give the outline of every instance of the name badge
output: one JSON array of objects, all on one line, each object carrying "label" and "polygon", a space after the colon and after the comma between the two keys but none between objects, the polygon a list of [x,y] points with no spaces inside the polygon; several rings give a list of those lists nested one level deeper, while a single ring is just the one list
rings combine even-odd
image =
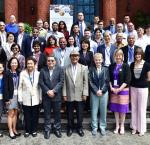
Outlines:
[{"label": "name badge", "polygon": [[114,86],[118,86],[117,81],[118,80],[114,80]]},{"label": "name badge", "polygon": [[16,89],[15,88],[14,93],[15,96],[18,95],[18,90]]}]

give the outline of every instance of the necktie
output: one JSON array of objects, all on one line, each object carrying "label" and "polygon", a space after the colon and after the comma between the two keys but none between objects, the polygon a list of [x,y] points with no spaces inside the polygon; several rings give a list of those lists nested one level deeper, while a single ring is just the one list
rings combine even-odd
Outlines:
[{"label": "necktie", "polygon": [[80,32],[83,37],[83,30],[82,21],[80,24]]},{"label": "necktie", "polygon": [[134,52],[133,48],[130,47],[129,50],[129,62],[133,62],[134,60]]}]

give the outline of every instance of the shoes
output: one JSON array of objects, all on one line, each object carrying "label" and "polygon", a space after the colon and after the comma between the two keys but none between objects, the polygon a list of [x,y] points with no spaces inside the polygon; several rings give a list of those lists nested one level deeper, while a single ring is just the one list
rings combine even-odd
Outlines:
[{"label": "shoes", "polygon": [[32,135],[34,137],[38,136],[37,135],[37,132],[33,132]]},{"label": "shoes", "polygon": [[4,134],[0,133],[0,137],[3,137],[3,135]]},{"label": "shoes", "polygon": [[84,136],[84,133],[82,129],[78,129],[77,132],[81,138],[82,137]]},{"label": "shoes", "polygon": [[27,132],[25,132],[24,135],[25,138],[29,137],[30,134]]},{"label": "shoes", "polygon": [[54,133],[56,136],[56,137],[61,138],[62,136],[61,131],[59,130],[55,130]]},{"label": "shoes", "polygon": [[9,132],[9,137],[12,139],[16,139],[16,136],[15,135],[11,135]]},{"label": "shoes", "polygon": [[92,135],[95,136],[96,136],[97,132],[97,130],[95,129],[92,130]]},{"label": "shoes", "polygon": [[50,137],[50,131],[44,131],[44,137],[45,139],[49,139]]},{"label": "shoes", "polygon": [[105,130],[101,130],[101,135],[104,136],[106,135],[106,131]]},{"label": "shoes", "polygon": [[125,134],[124,126],[121,126],[120,129],[120,134],[123,135]]},{"label": "shoes", "polygon": [[131,133],[133,135],[137,134],[136,133],[136,130],[133,129]]},{"label": "shoes", "polygon": [[17,137],[21,136],[21,133],[15,133],[13,134]]},{"label": "shoes", "polygon": [[115,127],[117,128],[113,131],[115,133],[113,134],[118,134],[119,130],[119,127]]},{"label": "shoes", "polygon": [[141,132],[139,134],[140,138],[142,136],[144,136],[144,134],[145,133]]},{"label": "shoes", "polygon": [[73,131],[72,129],[67,129],[67,136],[70,137],[72,135]]}]

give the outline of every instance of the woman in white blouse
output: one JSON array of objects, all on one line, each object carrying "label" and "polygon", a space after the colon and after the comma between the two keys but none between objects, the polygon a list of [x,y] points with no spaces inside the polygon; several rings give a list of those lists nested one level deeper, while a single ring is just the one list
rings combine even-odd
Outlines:
[{"label": "woman in white blouse", "polygon": [[26,61],[26,69],[20,73],[20,78],[18,92],[18,100],[23,106],[24,117],[25,123],[25,132],[24,137],[28,137],[31,133],[33,137],[36,137],[37,135],[38,116],[39,112],[39,105],[41,101],[41,91],[38,85],[39,76],[39,72],[35,69],[36,61],[33,57],[28,57]]}]

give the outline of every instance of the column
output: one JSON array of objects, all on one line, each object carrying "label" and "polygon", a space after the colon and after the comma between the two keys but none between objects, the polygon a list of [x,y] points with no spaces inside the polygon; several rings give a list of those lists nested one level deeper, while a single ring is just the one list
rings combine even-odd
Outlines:
[{"label": "column", "polygon": [[109,19],[113,17],[114,18],[116,19],[116,0],[103,0],[103,16],[104,24],[107,25],[109,24]]},{"label": "column", "polygon": [[17,18],[15,19],[18,20],[18,0],[4,0],[4,4],[5,18],[5,22],[8,23],[9,23],[10,19],[10,16],[13,15]]},{"label": "column", "polygon": [[41,20],[46,21],[49,17],[49,8],[51,1],[52,0],[37,0],[37,18],[39,19],[43,19]]}]

